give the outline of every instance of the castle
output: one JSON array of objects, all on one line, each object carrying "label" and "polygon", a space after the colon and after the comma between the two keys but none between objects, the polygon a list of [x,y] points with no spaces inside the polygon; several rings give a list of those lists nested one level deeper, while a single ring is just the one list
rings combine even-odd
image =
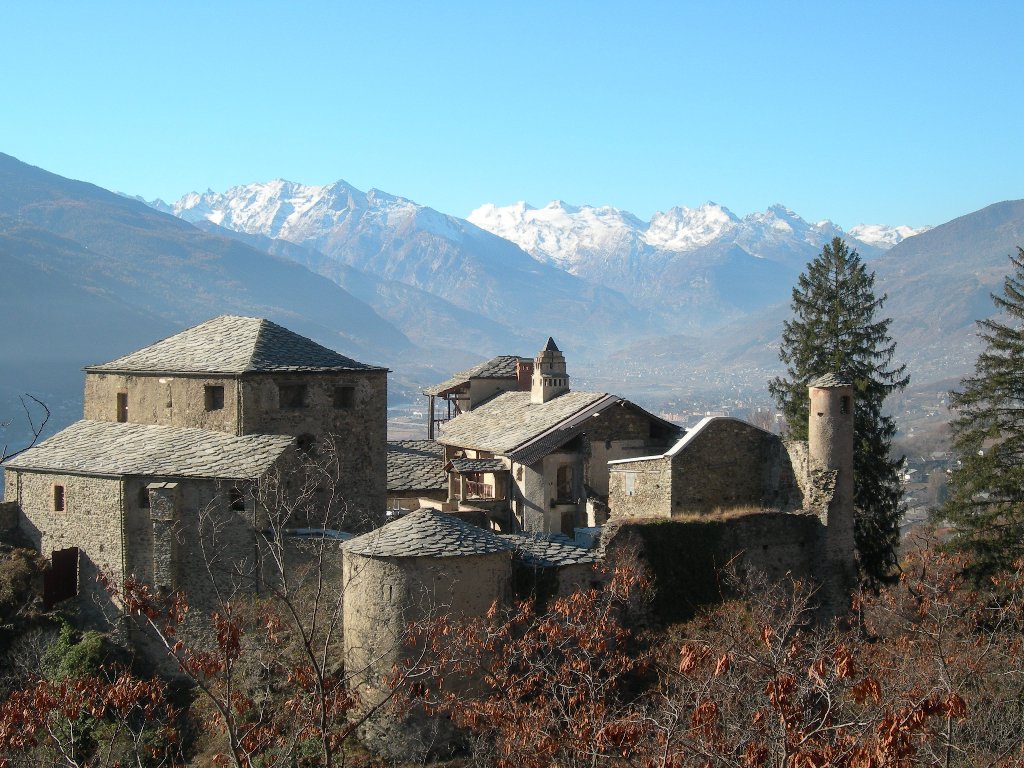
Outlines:
[{"label": "castle", "polygon": [[257,318],[221,316],[110,362],[85,368],[84,418],[5,464],[5,499],[16,504],[18,527],[54,564],[44,592],[47,605],[81,592],[85,607],[104,603],[107,597],[94,578],[101,570],[120,583],[129,573],[163,589],[183,589],[200,608],[212,598],[200,539],[201,516],[215,524],[226,547],[221,556],[242,572],[251,567],[262,528],[252,490],[261,479],[293,467],[327,435],[336,441],[343,495],[352,507],[382,516],[386,491],[386,369],[356,362],[269,321]]},{"label": "castle", "polygon": [[[772,575],[805,575],[820,582],[826,615],[842,614],[855,581],[853,486],[853,387],[835,374],[810,383],[810,441],[793,443],[735,418],[710,418],[685,431],[615,394],[572,391],[565,357],[551,338],[532,360],[515,356],[497,357],[427,390],[431,440],[386,444],[387,369],[356,362],[265,319],[221,316],[108,363],[85,368],[84,419],[5,463],[5,497],[20,529],[53,564],[45,590],[48,605],[77,594],[83,603],[108,600],[94,578],[101,569],[118,581],[132,575],[162,590],[183,590],[197,609],[213,604],[209,563],[204,563],[205,519],[213,519],[231,572],[256,574],[243,588],[259,591],[259,544],[268,524],[252,490],[271,474],[294,475],[324,437],[335,441],[342,496],[361,515],[354,531],[373,529],[342,544],[346,668],[360,671],[365,700],[372,703],[379,681],[404,654],[401,638],[408,621],[439,611],[476,616],[511,596],[515,568],[546,574],[558,594],[592,584],[599,551],[580,544],[600,536],[603,552],[641,541],[636,534],[659,520],[671,521],[678,541],[688,538],[687,520],[717,525],[713,543],[702,545],[709,569],[731,560]],[[414,510],[381,527],[387,509]],[[437,416],[437,398],[447,404],[447,415]]]}]

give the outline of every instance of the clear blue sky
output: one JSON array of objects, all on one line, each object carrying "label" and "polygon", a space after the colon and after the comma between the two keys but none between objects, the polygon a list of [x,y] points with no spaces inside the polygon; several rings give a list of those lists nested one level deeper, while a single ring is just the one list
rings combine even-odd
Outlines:
[{"label": "clear blue sky", "polygon": [[619,206],[646,218],[656,210],[714,200],[742,215],[780,201],[810,220],[828,217],[846,227],[859,223],[936,224],[1000,200],[1024,197],[1024,67],[1021,55],[1024,3],[966,2],[631,2],[357,2],[32,2],[4,3],[0,24],[0,151],[66,176],[149,198],[175,199],[186,192],[278,178],[317,184],[344,179],[363,190],[373,186],[462,217],[483,202],[544,204],[552,199]]}]

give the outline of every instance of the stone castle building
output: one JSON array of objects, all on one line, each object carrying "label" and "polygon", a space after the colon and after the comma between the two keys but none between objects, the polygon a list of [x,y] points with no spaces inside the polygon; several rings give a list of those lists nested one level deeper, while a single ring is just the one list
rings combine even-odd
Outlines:
[{"label": "stone castle building", "polygon": [[[486,511],[493,527],[506,532],[562,533],[571,537],[577,527],[601,525],[606,517],[609,460],[638,456],[668,447],[680,431],[678,427],[613,394],[571,391],[565,358],[551,338],[529,366],[519,358],[497,358],[462,381],[460,376],[442,386],[442,392],[457,392],[459,414],[441,425],[437,442],[444,446],[445,468],[449,481],[447,510],[478,509]],[[517,375],[494,376],[481,380],[482,375],[500,371],[506,360],[516,360]],[[481,399],[473,393],[487,392]]]},{"label": "stone castle building", "polygon": [[257,537],[263,527],[252,495],[254,485],[273,472],[293,467],[329,436],[336,443],[342,494],[350,509],[381,518],[385,502],[386,427],[386,369],[356,362],[269,321],[258,318],[221,316],[113,361],[85,368],[84,418],[5,464],[5,499],[18,507],[18,526],[54,564],[47,588],[47,603],[78,593],[79,585],[101,604],[105,598],[94,578],[100,569],[119,581],[131,574],[161,588],[182,589],[200,604],[210,576],[200,539],[201,517],[218,529],[221,562],[233,573],[253,572]]}]

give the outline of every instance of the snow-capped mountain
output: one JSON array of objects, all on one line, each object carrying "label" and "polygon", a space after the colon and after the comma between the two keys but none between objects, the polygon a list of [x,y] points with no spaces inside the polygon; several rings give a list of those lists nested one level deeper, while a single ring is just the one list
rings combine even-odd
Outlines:
[{"label": "snow-capped mountain", "polygon": [[592,277],[601,263],[639,257],[656,262],[667,262],[672,254],[688,254],[713,245],[736,244],[753,256],[777,259],[780,251],[799,251],[802,257],[808,246],[817,250],[836,235],[853,240],[864,256],[869,257],[922,230],[881,225],[862,225],[849,233],[827,220],[810,224],[786,206],[775,205],[762,213],[753,213],[741,218],[724,206],[711,202],[692,208],[680,206],[655,214],[648,223],[630,213],[612,207],[572,206],[560,201],[554,201],[539,209],[521,201],[510,206],[483,205],[469,215],[468,220],[478,226],[517,244],[536,258],[558,265],[573,273]]},{"label": "snow-capped mountain", "polygon": [[188,194],[172,205],[173,214],[192,222],[207,221],[230,230],[288,241],[319,252],[326,258],[314,269],[343,284],[337,264],[347,265],[383,279],[402,282],[431,293],[455,305],[504,324],[515,318],[514,327],[535,329],[545,335],[556,333],[585,341],[594,326],[606,328],[609,333],[627,333],[645,324],[645,312],[634,307],[617,291],[591,284],[559,268],[537,260],[514,244],[462,219],[451,217],[407,199],[373,189],[364,193],[343,181],[320,187],[277,180],[238,186],[221,193]]},{"label": "snow-capped mountain", "polygon": [[927,231],[932,228],[928,226],[915,228],[905,225],[899,225],[895,226],[875,224],[859,224],[849,229],[849,234],[862,242],[884,249],[888,249],[908,238]]},{"label": "snow-capped mountain", "polygon": [[339,263],[429,292],[459,307],[522,328],[532,321],[583,339],[594,325],[622,334],[650,327],[648,316],[657,314],[659,327],[686,330],[713,325],[785,299],[801,270],[835,236],[845,237],[868,259],[882,254],[896,237],[912,233],[911,228],[865,227],[862,241],[827,220],[811,224],[783,205],[741,217],[713,201],[694,208],[678,206],[656,214],[646,223],[631,213],[607,206],[574,206],[557,200],[539,209],[522,202],[509,206],[483,205],[465,220],[446,215],[407,199],[373,189],[365,193],[342,181],[318,187],[277,180],[234,187],[223,193],[191,193],[170,206],[175,215],[192,222],[204,221],[238,232],[288,241],[317,251],[326,258],[313,269],[345,285]]}]

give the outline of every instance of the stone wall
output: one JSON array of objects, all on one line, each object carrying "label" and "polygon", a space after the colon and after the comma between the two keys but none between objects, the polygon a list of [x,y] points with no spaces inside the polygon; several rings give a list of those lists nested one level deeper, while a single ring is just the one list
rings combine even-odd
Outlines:
[{"label": "stone wall", "polygon": [[[510,595],[511,555],[508,551],[474,556],[439,558],[372,558],[346,552],[343,557],[345,652],[345,669],[352,673],[364,707],[375,706],[388,694],[384,682],[401,659],[415,657],[419,651],[405,643],[408,623],[436,616],[470,617],[483,616],[495,600],[503,601]],[[440,736],[442,745],[452,740],[454,732],[437,733],[441,720],[427,718],[422,711],[415,711],[400,720],[384,708],[361,732],[365,742],[374,751],[399,760],[419,759],[430,751],[430,742]]]},{"label": "stone wall", "polygon": [[652,436],[651,417],[632,406],[617,404],[602,411],[599,415],[588,422],[585,435],[585,451],[588,456],[584,481],[596,494],[603,496],[609,494],[609,478],[608,461],[659,454],[669,449],[677,434],[661,434],[660,427],[656,427],[657,434]]},{"label": "stone wall", "polygon": [[[238,382],[236,378],[175,375],[160,376],[111,374],[87,372],[85,377],[84,418],[102,421],[117,421],[117,395],[124,392],[127,396],[127,420],[132,423],[198,428],[231,434],[239,434]],[[223,387],[223,401],[215,402],[207,398],[207,387]],[[218,402],[222,403],[220,407],[213,408]]]},{"label": "stone wall", "polygon": [[770,581],[784,578],[813,579],[825,528],[816,516],[784,513],[754,513],[721,520],[654,521],[621,520],[606,527],[602,544],[607,559],[613,560],[622,553],[635,553],[651,571],[656,589],[654,611],[658,619],[666,623],[689,619],[701,606],[720,600],[730,594],[730,586],[723,578],[723,571],[732,566],[741,575],[764,574]]},{"label": "stone wall", "polygon": [[646,518],[670,518],[672,513],[672,458],[663,456],[645,460],[616,463],[610,467],[609,490],[609,506],[612,517],[623,516]]},{"label": "stone wall", "polygon": [[[126,574],[122,532],[124,487],[121,479],[45,473],[6,469],[5,495],[8,500],[16,502],[21,511],[18,525],[36,549],[49,559],[54,551],[75,547],[79,549],[78,587],[84,616],[100,625],[117,615],[105,589],[98,584],[97,577],[101,570],[120,582]],[[58,486],[63,489],[63,510],[55,510],[55,490]]]},{"label": "stone wall", "polygon": [[801,508],[801,501],[799,489],[789,455],[779,437],[740,420],[729,418],[714,418],[687,436],[689,441],[673,456],[672,512],[705,514],[720,509],[751,508],[789,511]]},{"label": "stone wall", "polygon": [[794,466],[787,447],[779,437],[740,420],[729,418],[712,418],[701,423],[664,455],[640,461],[620,462],[611,465],[609,499],[612,515],[670,517],[674,514],[704,514],[735,509],[768,509],[791,511],[801,508],[803,499],[798,478],[803,470]]},{"label": "stone wall", "polygon": [[[360,512],[380,521],[386,506],[387,402],[387,372],[374,370],[295,376],[252,375],[243,379],[240,417],[243,433],[287,434],[312,444],[329,437],[336,443],[338,453],[343,494],[353,514]],[[281,407],[279,386],[306,384],[305,407]],[[340,388],[350,388],[349,397],[336,407],[336,391]]]}]

